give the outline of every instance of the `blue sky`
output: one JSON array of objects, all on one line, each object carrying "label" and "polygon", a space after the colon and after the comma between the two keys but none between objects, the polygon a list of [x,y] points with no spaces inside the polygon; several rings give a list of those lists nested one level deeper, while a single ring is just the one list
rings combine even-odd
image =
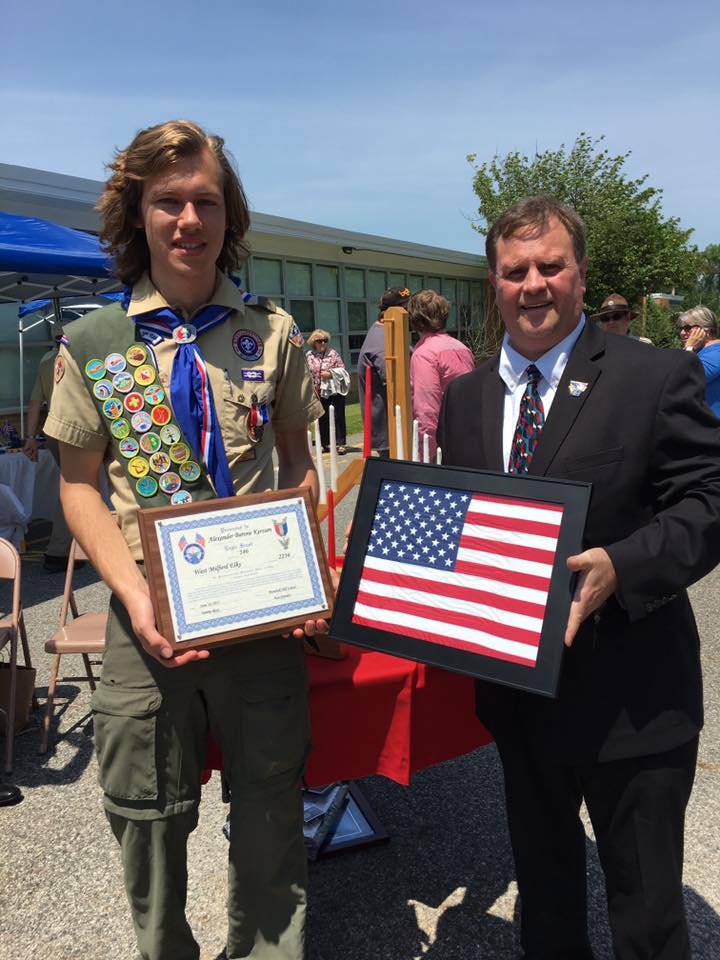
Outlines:
[{"label": "blue sky", "polygon": [[698,246],[720,241],[720,15],[717,2],[662,0],[588,3],[474,0],[298,3],[167,0],[35,2],[28,6],[11,0],[3,14],[1,161],[99,179],[115,146],[124,146],[141,126],[185,116],[224,136],[237,162],[253,210],[470,252],[482,252],[482,238],[468,222],[476,211],[467,153],[486,159],[515,150],[530,152],[572,143],[579,131],[605,136],[611,153],[633,152],[626,169],[633,176],[649,173],[651,185],[664,188],[663,210],[694,229]]}]

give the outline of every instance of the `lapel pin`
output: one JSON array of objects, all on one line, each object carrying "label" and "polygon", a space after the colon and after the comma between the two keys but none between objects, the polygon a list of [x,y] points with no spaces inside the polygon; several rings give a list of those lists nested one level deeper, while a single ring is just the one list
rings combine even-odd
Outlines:
[{"label": "lapel pin", "polygon": [[572,380],[568,386],[568,390],[571,396],[575,397],[579,397],[584,393],[588,386],[587,382],[576,381]]}]

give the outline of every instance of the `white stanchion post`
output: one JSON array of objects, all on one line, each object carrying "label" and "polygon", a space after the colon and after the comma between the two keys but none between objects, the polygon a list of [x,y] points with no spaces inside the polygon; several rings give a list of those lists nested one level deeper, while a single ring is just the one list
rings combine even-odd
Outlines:
[{"label": "white stanchion post", "polygon": [[436,464],[441,465],[442,463],[442,451],[440,447],[437,447],[436,454]]},{"label": "white stanchion post", "polygon": [[419,425],[417,419],[413,419],[412,444],[412,455],[411,457],[413,462],[420,462],[419,445]]},{"label": "white stanchion post", "polygon": [[395,410],[396,442],[396,459],[405,459],[403,439],[401,416],[401,409],[400,405],[396,405]]},{"label": "white stanchion post", "polygon": [[315,463],[318,476],[319,489],[318,496],[318,503],[322,504],[326,502],[326,488],[324,468],[322,457],[322,447],[319,426],[319,420],[316,420],[314,424],[315,448]]},{"label": "white stanchion post", "polygon": [[428,464],[430,463],[430,440],[429,436],[426,432],[423,436],[423,455],[422,462]]},{"label": "white stanchion post", "polygon": [[328,414],[329,418],[329,438],[330,460],[330,489],[337,494],[337,474],[338,470],[337,457],[336,429],[335,416],[335,409],[334,405],[330,405]]}]

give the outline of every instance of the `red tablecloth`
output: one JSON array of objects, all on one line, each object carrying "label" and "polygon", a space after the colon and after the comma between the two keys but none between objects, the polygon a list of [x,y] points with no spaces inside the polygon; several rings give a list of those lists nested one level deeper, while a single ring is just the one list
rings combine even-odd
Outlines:
[{"label": "red tablecloth", "polygon": [[[474,683],[469,677],[375,652],[349,647],[347,659],[336,661],[308,656],[313,747],[306,770],[307,783],[314,786],[338,780],[350,780],[379,773],[402,784],[408,784],[413,773],[432,764],[461,755],[489,742],[492,738],[474,714]],[[206,766],[219,770],[223,761],[218,748],[211,742]]]}]

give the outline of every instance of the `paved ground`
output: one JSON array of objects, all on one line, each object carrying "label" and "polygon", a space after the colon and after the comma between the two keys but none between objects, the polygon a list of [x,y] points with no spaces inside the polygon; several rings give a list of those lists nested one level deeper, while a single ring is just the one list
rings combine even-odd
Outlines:
[{"label": "paved ground", "polygon": [[[360,784],[392,837],[387,846],[353,852],[310,865],[309,960],[473,960],[517,957],[513,868],[504,821],[500,770],[494,746],[417,774],[409,789],[375,776]],[[38,756],[38,730],[30,730],[17,739],[17,761],[12,779],[26,794],[23,804],[0,810],[0,960],[132,960],[134,951],[116,848],[105,822],[96,781],[87,685],[69,681],[60,688],[59,736],[49,757]],[[720,575],[717,571],[693,588],[692,596],[703,639],[707,717],[696,784],[689,812],[686,858],[686,895],[696,959],[715,960],[720,954],[720,840],[720,644],[717,628],[720,617]],[[191,839],[189,917],[202,948],[202,960],[213,960],[224,945],[224,919],[226,843],[221,832],[225,812],[216,775],[204,791],[200,824]],[[41,699],[46,689],[49,663],[41,644],[57,623],[62,575],[44,573],[37,558],[24,563],[24,601]],[[590,831],[588,841],[592,937],[598,960],[611,959],[601,879]],[[89,569],[78,573],[82,609],[102,608],[108,594]],[[338,539],[353,505],[344,502],[338,516]],[[81,672],[69,658],[67,668]]]}]

